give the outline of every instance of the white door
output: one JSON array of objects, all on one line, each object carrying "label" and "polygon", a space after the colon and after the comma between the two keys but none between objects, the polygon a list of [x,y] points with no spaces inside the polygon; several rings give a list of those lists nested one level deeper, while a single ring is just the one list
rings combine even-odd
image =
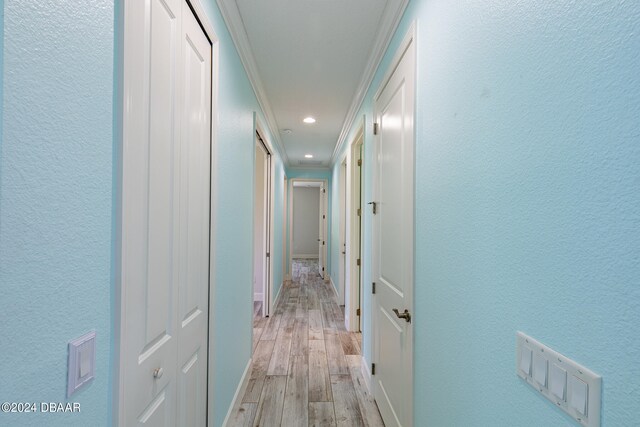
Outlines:
[{"label": "white door", "polygon": [[412,374],[413,330],[410,322],[404,311],[413,315],[413,297],[414,191],[414,73],[415,67],[414,44],[411,40],[398,62],[391,65],[399,64],[393,73],[384,83],[375,100],[375,117],[378,124],[378,132],[375,138],[374,171],[373,260],[373,279],[376,291],[373,303],[374,315],[374,360],[375,364],[374,389],[375,398],[386,426],[412,426]]},{"label": "white door", "polygon": [[254,172],[255,176],[254,185],[254,297],[253,301],[266,301],[265,296],[265,270],[266,262],[265,215],[266,211],[265,206],[266,195],[265,188],[265,177],[266,155],[264,148],[258,136],[256,134],[255,159],[255,165]]},{"label": "white door", "polygon": [[324,250],[325,246],[325,210],[324,206],[325,202],[324,196],[325,191],[324,187],[320,187],[319,192],[319,233],[318,244],[319,248],[318,252],[319,262],[319,273],[324,280],[325,258],[325,254]]},{"label": "white door", "polygon": [[118,418],[120,425],[204,425],[206,421],[208,298],[209,270],[209,237],[211,78],[211,45],[184,0],[125,1],[124,58],[124,114],[123,121],[120,284],[120,348]]}]

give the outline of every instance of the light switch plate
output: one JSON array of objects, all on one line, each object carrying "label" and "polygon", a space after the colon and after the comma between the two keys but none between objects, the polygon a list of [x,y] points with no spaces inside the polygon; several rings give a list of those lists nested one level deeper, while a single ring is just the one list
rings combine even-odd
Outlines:
[{"label": "light switch plate", "polygon": [[95,343],[96,333],[93,331],[84,335],[69,342],[68,369],[68,379],[67,398],[93,379],[95,375]]},{"label": "light switch plate", "polygon": [[[585,427],[601,427],[601,396],[602,378],[588,369],[521,332],[517,332],[516,347],[516,374],[528,384],[562,410],[568,414]],[[521,369],[522,358],[529,351],[533,351],[533,370],[528,373]],[[554,394],[554,391],[559,393],[562,389],[555,381],[558,377],[551,377],[558,374],[565,382],[564,398],[560,398]],[[536,368],[545,367],[547,376],[545,384],[541,384],[542,376],[535,380]],[[582,398],[586,392],[586,414],[580,413],[574,406],[581,406],[578,401]],[[586,390],[582,385],[586,384]]]}]

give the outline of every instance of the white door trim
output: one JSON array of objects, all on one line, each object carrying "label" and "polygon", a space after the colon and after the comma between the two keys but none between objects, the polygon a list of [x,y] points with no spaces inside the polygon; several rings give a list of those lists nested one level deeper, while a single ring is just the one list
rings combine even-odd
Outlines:
[{"label": "white door trim", "polygon": [[[116,114],[116,129],[115,166],[116,184],[115,201],[114,274],[114,346],[113,359],[112,418],[119,425],[124,425],[122,406],[124,375],[122,367],[124,362],[123,339],[125,335],[126,324],[124,308],[126,304],[122,287],[122,258],[123,237],[122,233],[123,215],[123,157],[125,137],[128,131],[124,125],[129,113],[127,106],[127,96],[124,92],[131,78],[125,71],[125,60],[128,50],[127,37],[128,33],[127,24],[131,18],[131,11],[128,6],[138,0],[126,0],[122,2],[116,2],[116,22],[121,23],[117,26],[116,43],[117,62],[116,75],[116,105],[122,108],[121,115]],[[210,172],[209,269],[209,311],[214,307],[215,289],[215,252],[214,237],[216,210],[213,201],[216,200],[217,191],[214,180],[217,169],[217,157],[215,156],[217,141],[218,110],[219,40],[200,0],[185,0],[191,7],[205,34],[211,43],[212,63],[211,99]],[[214,316],[209,315],[208,330],[207,411],[207,424],[213,427],[214,391],[214,353],[212,349],[214,341]]]},{"label": "white door trim", "polygon": [[[378,122],[379,118],[375,117],[377,101],[381,96],[408,49],[413,44],[414,85],[417,83],[417,74],[415,68],[417,63],[416,58],[417,54],[416,43],[416,22],[413,20],[403,40],[399,46],[374,96],[374,122]],[[373,363],[378,362],[378,348],[385,343],[378,343],[376,339],[379,326],[376,320],[375,312],[378,302],[378,294],[373,294],[370,309],[372,313],[371,320],[372,328],[371,337],[373,352]],[[413,382],[413,367],[412,348],[411,352],[410,374],[404,386],[410,398],[406,401],[407,405],[408,426],[413,426],[413,409],[414,405]],[[411,245],[412,249],[411,260],[412,268],[408,272],[412,296],[415,289],[415,242]],[[413,236],[415,241],[415,160],[414,158],[412,184],[413,190],[411,194],[413,210],[412,214],[413,222]],[[374,169],[372,195],[372,201],[378,200],[379,184],[376,179],[376,172]],[[375,163],[379,153],[379,137],[374,137],[373,159]],[[379,385],[374,376],[371,381],[372,393],[375,397],[379,392]],[[413,150],[415,154],[415,96],[414,99],[413,136]],[[375,248],[372,248],[372,264],[379,262],[375,258]],[[375,266],[371,271],[373,280],[375,280]],[[413,306],[408,308],[413,316],[415,311]],[[411,328],[411,340],[413,343],[413,328]],[[375,246],[375,236],[372,242]]]},{"label": "white door trim", "polygon": [[267,227],[268,239],[267,250],[270,255],[267,259],[267,285],[263,292],[263,316],[269,316],[273,305],[273,262],[274,236],[273,232],[274,228],[275,182],[275,169],[273,163],[273,153],[275,152],[271,140],[267,137],[266,128],[255,111],[254,113],[254,130],[260,135],[262,142],[266,147],[267,151],[267,168],[269,173],[267,187],[267,197],[268,221]]},{"label": "white door trim", "polygon": [[[295,182],[302,182],[321,183],[325,189],[324,198],[324,203],[325,225],[323,237],[325,242],[324,249],[324,263],[327,264],[327,249],[328,243],[327,235],[328,231],[326,226],[328,217],[328,211],[327,206],[329,193],[328,182],[326,179],[289,178],[288,191],[289,196],[288,203],[289,212],[288,217],[289,243],[288,241],[289,249],[289,257],[288,261],[289,265],[289,273],[292,277],[293,243],[293,189]],[[328,272],[325,267],[325,274],[323,278],[326,278]]]},{"label": "white door trim", "polygon": [[347,228],[347,217],[348,213],[347,206],[347,199],[348,195],[347,186],[347,177],[348,171],[347,156],[344,156],[339,163],[338,197],[339,205],[339,241],[337,242],[338,250],[338,301],[339,305],[346,305],[346,299],[347,275],[346,271],[348,264],[346,256],[346,251],[348,236],[346,232]]},{"label": "white door trim", "polygon": [[[361,252],[361,266],[357,266],[358,248],[362,251],[363,232],[357,225],[362,223],[364,212],[361,199],[362,195],[362,181],[358,182],[357,178],[362,178],[361,170],[362,166],[357,166],[358,155],[356,150],[360,150],[364,143],[364,117],[356,134],[350,143],[347,152],[347,244],[346,265],[347,271],[346,280],[347,294],[345,312],[345,326],[348,331],[356,332],[360,330],[363,309],[361,287],[362,289],[362,272],[364,267]],[[358,221],[357,209],[361,209],[360,221]],[[357,317],[357,310],[360,306],[362,315]],[[361,187],[358,191],[356,186]]]}]

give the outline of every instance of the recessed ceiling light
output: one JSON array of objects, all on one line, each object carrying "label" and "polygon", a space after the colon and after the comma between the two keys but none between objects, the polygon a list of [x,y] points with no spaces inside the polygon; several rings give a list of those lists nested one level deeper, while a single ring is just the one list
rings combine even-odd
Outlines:
[{"label": "recessed ceiling light", "polygon": [[311,117],[307,117],[303,119],[303,122],[309,124],[315,123],[316,122],[315,118]]},{"label": "recessed ceiling light", "polygon": [[305,154],[305,156],[303,157],[308,158],[313,158],[313,155],[311,154]]}]

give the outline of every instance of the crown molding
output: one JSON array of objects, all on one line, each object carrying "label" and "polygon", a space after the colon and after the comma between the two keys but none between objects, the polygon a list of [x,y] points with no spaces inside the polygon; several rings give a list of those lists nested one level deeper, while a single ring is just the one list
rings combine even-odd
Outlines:
[{"label": "crown molding", "polygon": [[280,136],[278,125],[269,102],[259,74],[257,66],[240,13],[235,0],[216,0],[232,39],[256,96],[258,103],[261,108],[267,122],[267,126],[270,130],[277,150],[282,159],[285,166],[289,166],[290,162]]},{"label": "crown molding", "polygon": [[378,68],[394,34],[401,20],[409,0],[392,0],[388,2],[382,15],[382,20],[380,26],[380,30],[377,34],[376,40],[356,93],[346,116],[337,142],[329,162],[330,166],[333,167],[337,161],[338,157],[347,141],[348,136],[357,114],[365,98]]}]

